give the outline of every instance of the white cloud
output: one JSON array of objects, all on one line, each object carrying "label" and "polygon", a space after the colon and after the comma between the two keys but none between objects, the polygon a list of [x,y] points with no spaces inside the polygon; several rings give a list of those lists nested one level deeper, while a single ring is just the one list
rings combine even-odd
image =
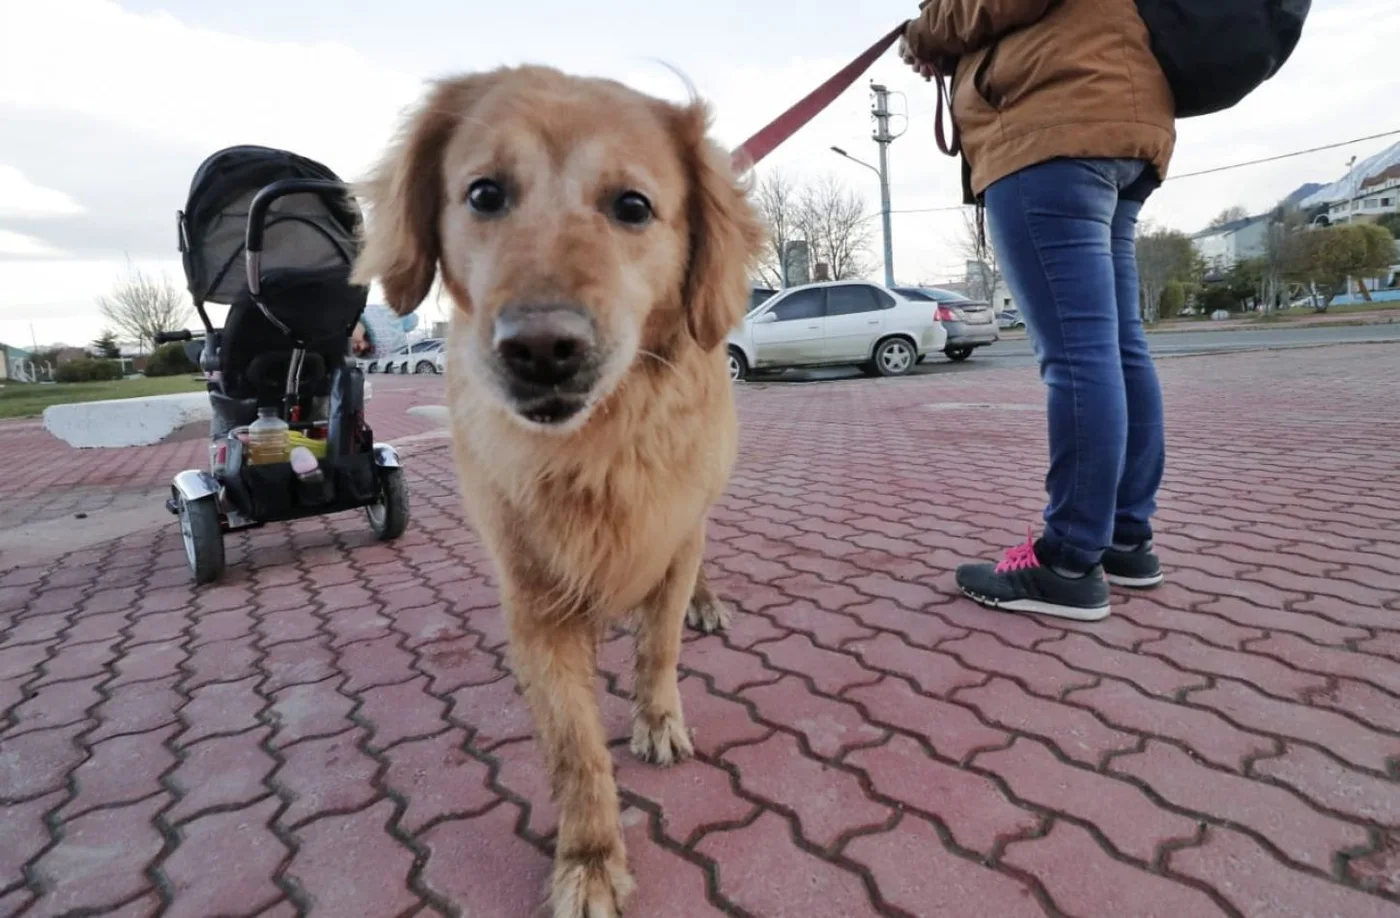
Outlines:
[{"label": "white cloud", "polygon": [[[754,7],[744,28],[773,35],[761,55],[737,59],[722,42],[726,11],[695,13],[691,21],[717,24],[707,34],[648,43],[635,58],[617,54],[616,23],[600,16],[595,35],[575,26],[555,34],[539,29],[540,10],[495,8],[485,13],[498,40],[485,51],[452,30],[434,32],[431,17],[391,48],[308,40],[272,40],[194,26],[169,13],[136,14],[109,0],[2,0],[5,20],[0,32],[0,106],[98,120],[162,147],[212,151],[233,143],[260,143],[293,149],[323,161],[348,178],[359,177],[382,150],[403,107],[419,98],[424,74],[405,72],[420,47],[425,59],[459,61],[464,69],[508,59],[562,62],[680,101],[688,89],[661,61],[673,61],[717,109],[717,136],[735,146],[837,70],[885,29],[885,12],[843,7],[840,30],[810,30],[790,48],[784,41],[788,12]],[[1383,76],[1400,35],[1400,8],[1391,0],[1333,0],[1315,5],[1301,43],[1282,73],[1230,112],[1180,123],[1174,174],[1321,145],[1392,128],[1394,80]],[[878,191],[874,176],[828,151],[833,144],[873,162],[868,86],[872,78],[905,95],[911,118],[907,132],[890,149],[893,203],[896,212],[960,205],[960,166],[937,151],[933,137],[934,90],[888,54],[826,111],[763,163],[810,175],[830,172],[843,177],[877,209]],[[1189,231],[1232,203],[1261,211],[1304,182],[1336,180],[1353,154],[1363,158],[1388,145],[1380,141],[1215,175],[1170,181],[1150,202],[1145,216]],[[91,303],[123,269],[117,250],[110,259],[0,262],[0,338],[14,333],[11,320],[57,328],[75,321],[94,322]],[[894,220],[896,273],[904,280],[946,278],[960,269],[958,213],[896,213]],[[0,165],[0,206],[57,215],[82,203]],[[33,254],[37,225],[12,227],[0,251]],[[179,206],[188,174],[172,181],[169,213]],[[74,150],[100,170],[102,151]],[[193,4],[168,4],[182,16]],[[169,221],[167,212],[139,219]]]},{"label": "white cloud", "polygon": [[398,110],[417,95],[418,79],[379,66],[371,56],[338,43],[261,40],[188,26],[167,12],[130,13],[111,0],[45,0],[36,3],[6,2],[6,28],[9,38],[0,57],[0,104],[80,114],[116,122],[162,140],[214,150],[230,143],[259,143],[289,148],[326,161],[337,171],[352,177],[367,167],[379,150]]},{"label": "white cloud", "polygon": [[40,240],[22,233],[0,228],[0,257],[8,256],[14,258],[48,258],[61,257],[65,254]]},{"label": "white cloud", "polygon": [[42,187],[33,183],[17,168],[0,163],[0,218],[69,216],[83,213],[84,208],[63,191]]}]

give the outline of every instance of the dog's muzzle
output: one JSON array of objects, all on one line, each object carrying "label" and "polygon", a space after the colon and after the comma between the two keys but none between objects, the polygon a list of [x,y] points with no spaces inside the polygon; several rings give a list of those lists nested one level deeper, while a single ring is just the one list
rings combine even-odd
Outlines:
[{"label": "dog's muzzle", "polygon": [[492,344],[497,370],[518,413],[528,420],[542,424],[557,424],[566,421],[584,408],[599,375],[600,355],[596,325],[588,313],[575,305],[550,305],[509,306],[496,318]]}]

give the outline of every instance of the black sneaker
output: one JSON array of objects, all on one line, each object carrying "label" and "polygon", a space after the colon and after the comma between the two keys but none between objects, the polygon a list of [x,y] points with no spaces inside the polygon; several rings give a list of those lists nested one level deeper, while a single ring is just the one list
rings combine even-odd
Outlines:
[{"label": "black sneaker", "polygon": [[1102,567],[1096,567],[1081,576],[1067,576],[1041,564],[1034,542],[1029,540],[1009,550],[999,564],[970,564],[959,567],[955,578],[963,593],[979,604],[989,608],[1046,615],[1082,621],[1096,621],[1108,617],[1110,592]]},{"label": "black sneaker", "polygon": [[1119,586],[1138,589],[1149,589],[1160,585],[1165,579],[1161,569],[1159,559],[1152,551],[1153,543],[1148,541],[1132,549],[1125,550],[1109,548],[1102,557],[1102,565],[1108,581]]}]

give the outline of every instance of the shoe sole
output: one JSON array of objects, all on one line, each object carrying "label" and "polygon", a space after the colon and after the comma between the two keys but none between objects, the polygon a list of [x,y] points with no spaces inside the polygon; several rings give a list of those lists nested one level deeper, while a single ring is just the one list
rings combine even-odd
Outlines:
[{"label": "shoe sole", "polygon": [[1104,573],[1106,578],[1110,584],[1133,589],[1150,589],[1163,583],[1165,579],[1164,575],[1160,572],[1153,575],[1142,577],[1134,577]]},{"label": "shoe sole", "polygon": [[962,589],[963,594],[978,604],[988,608],[1004,611],[1027,613],[1078,621],[1099,621],[1109,616],[1111,610],[1109,605],[1094,607],[1074,607],[1034,600],[998,600],[983,596],[967,589]]}]

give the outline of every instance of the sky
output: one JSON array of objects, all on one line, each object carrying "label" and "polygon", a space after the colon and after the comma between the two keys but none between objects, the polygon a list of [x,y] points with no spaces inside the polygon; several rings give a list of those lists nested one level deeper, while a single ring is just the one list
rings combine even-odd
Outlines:
[{"label": "sky", "polygon": [[[527,3],[436,0],[0,0],[0,341],[19,346],[90,342],[103,328],[95,302],[133,267],[166,276],[183,289],[173,224],[195,169],[207,155],[229,144],[254,143],[286,148],[322,161],[348,180],[361,177],[381,152],[403,109],[421,97],[425,80],[507,64],[542,63],[579,73],[613,77],[645,92],[680,101],[688,95],[679,70],[716,109],[716,138],[735,147],[917,8],[905,0],[809,0],[796,7],[774,0],[659,3],[654,0],[531,0]],[[1400,84],[1390,57],[1400,45],[1400,5],[1393,0],[1316,0],[1301,43],[1282,72],[1229,112],[1181,122],[1172,173],[1181,174],[1400,129],[1394,103]],[[934,89],[904,68],[891,51],[870,73],[761,165],[802,177],[836,174],[879,211],[876,175],[831,153],[833,144],[873,163],[870,79],[889,85],[902,134],[890,148],[895,273],[901,282],[953,280],[962,274],[961,214],[944,210],[961,203],[959,165],[938,153],[933,134]],[[1305,182],[1339,179],[1352,156],[1363,159],[1400,139],[1391,137],[1248,168],[1169,181],[1147,205],[1146,220],[1192,232],[1231,204],[1262,211]],[[440,317],[442,305],[429,303],[424,319]]]}]

